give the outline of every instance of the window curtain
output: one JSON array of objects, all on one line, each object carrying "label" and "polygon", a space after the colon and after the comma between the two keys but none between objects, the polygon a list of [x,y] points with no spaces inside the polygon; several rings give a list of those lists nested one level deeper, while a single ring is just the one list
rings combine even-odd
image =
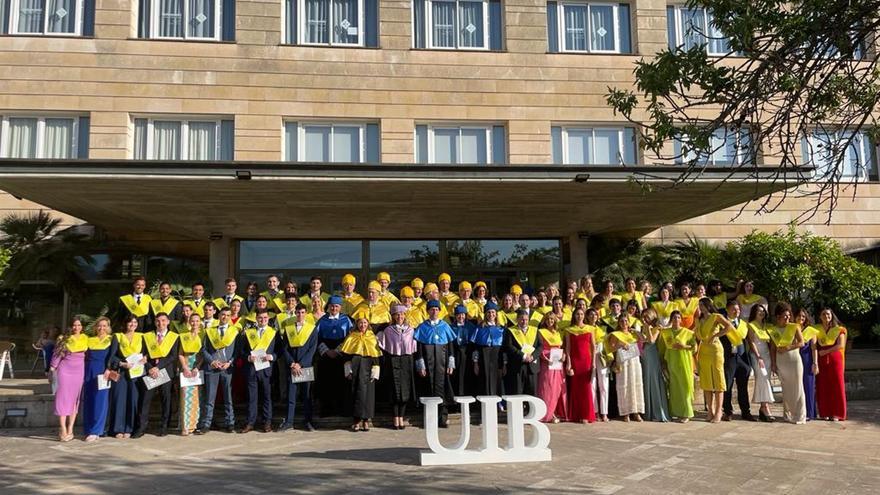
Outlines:
[{"label": "window curtain", "polygon": [[620,134],[618,130],[614,129],[596,129],[594,132],[593,146],[594,152],[594,164],[601,165],[615,165],[624,162],[620,152]]},{"label": "window curtain", "polygon": [[47,31],[53,33],[75,33],[76,29],[76,19],[77,13],[76,0],[50,0],[47,12],[48,18],[48,22]]},{"label": "window curtain", "polygon": [[487,141],[486,131],[483,129],[461,129],[460,146],[461,150],[459,163],[476,164],[488,164]]},{"label": "window curtain", "polygon": [[459,3],[460,35],[460,47],[484,47],[484,15],[482,2],[477,2],[463,1]]},{"label": "window curtain", "polygon": [[458,158],[459,136],[459,129],[434,129],[434,155],[432,163],[445,164],[459,163]]},{"label": "window curtain", "polygon": [[698,47],[706,44],[706,38],[705,17],[703,9],[681,9],[680,11],[682,26],[684,49],[689,50],[694,47]]},{"label": "window curtain", "polygon": [[72,142],[74,123],[73,119],[46,119],[45,124],[45,128],[44,149],[43,158],[65,159],[72,158]]},{"label": "window curtain", "polygon": [[567,164],[583,165],[592,163],[591,158],[591,131],[588,129],[572,129],[567,131]]},{"label": "window curtain", "polygon": [[329,43],[328,30],[329,0],[305,0],[306,20],[306,43]]},{"label": "window curtain", "polygon": [[284,41],[287,44],[297,44],[297,19],[296,12],[298,0],[285,0],[285,18]]},{"label": "window curtain", "polygon": [[284,161],[294,162],[298,161],[298,157],[297,153],[298,149],[297,145],[298,137],[298,127],[296,122],[287,122],[284,127],[285,133],[285,141],[284,146],[285,154]]},{"label": "window curtain", "polygon": [[616,49],[615,44],[616,32],[615,34],[614,12],[614,8],[610,6],[590,6],[591,42],[591,50],[608,51],[613,51]]},{"label": "window curtain", "polygon": [[39,33],[43,32],[44,0],[20,0],[19,4],[18,33]]},{"label": "window curtain", "polygon": [[215,35],[215,0],[189,0],[189,4],[188,21],[190,25],[190,31],[189,36],[197,38],[213,38]]},{"label": "window curtain", "polygon": [[9,136],[7,144],[7,156],[10,158],[36,158],[36,141],[37,119],[29,118],[9,118]]},{"label": "window curtain", "polygon": [[333,141],[332,145],[333,149],[332,162],[356,163],[360,162],[360,128],[348,126],[337,126],[333,128]]},{"label": "window curtain", "polygon": [[146,119],[135,119],[134,124],[134,135],[133,158],[136,160],[144,160],[148,158],[147,147],[147,129],[148,127]]},{"label": "window curtain", "polygon": [[330,144],[331,128],[328,126],[306,126],[304,129],[305,138],[304,139],[304,160],[308,162],[330,162]]},{"label": "window curtain", "polygon": [[161,37],[183,37],[183,0],[159,0],[159,26],[158,35]]},{"label": "window curtain", "polygon": [[455,48],[456,24],[455,3],[447,1],[438,1],[436,0],[431,3],[433,43],[433,47]]},{"label": "window curtain", "polygon": [[358,0],[333,0],[333,43],[355,44],[358,43],[360,26],[359,23]]},{"label": "window curtain", "polygon": [[217,125],[213,122],[190,122],[188,128],[188,160],[216,160],[217,138]]},{"label": "window curtain", "polygon": [[425,6],[426,0],[413,0],[413,48],[425,48],[426,46],[425,38],[426,16]]},{"label": "window curtain", "polygon": [[169,121],[154,121],[153,148],[153,159],[164,160],[179,160],[181,147],[181,123]]},{"label": "window curtain", "polygon": [[570,50],[587,51],[586,31],[587,17],[587,7],[582,5],[564,5],[565,46],[565,50]]},{"label": "window curtain", "polygon": [[714,17],[711,13],[706,16],[707,22],[708,52],[714,54],[726,54],[730,51],[729,42],[723,32],[715,25]]}]

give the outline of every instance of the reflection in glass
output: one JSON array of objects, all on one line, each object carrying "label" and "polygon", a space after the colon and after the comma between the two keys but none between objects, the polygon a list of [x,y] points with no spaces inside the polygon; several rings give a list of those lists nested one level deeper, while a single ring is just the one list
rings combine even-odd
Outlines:
[{"label": "reflection in glass", "polygon": [[399,270],[404,268],[419,269],[433,269],[439,266],[439,243],[435,240],[403,240],[399,241],[370,241],[370,268],[386,268],[390,270]]},{"label": "reflection in glass", "polygon": [[325,241],[241,241],[239,266],[241,270],[258,269],[276,270],[281,269],[355,269],[361,268],[362,258],[362,241],[323,240]]},{"label": "reflection in glass", "polygon": [[492,268],[543,267],[553,269],[558,269],[560,260],[559,240],[453,240],[447,241],[448,264],[450,269],[454,270],[460,267],[466,267],[483,269]]}]

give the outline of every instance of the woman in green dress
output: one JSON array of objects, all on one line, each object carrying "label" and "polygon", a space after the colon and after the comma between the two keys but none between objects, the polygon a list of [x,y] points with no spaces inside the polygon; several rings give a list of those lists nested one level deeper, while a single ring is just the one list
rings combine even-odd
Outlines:
[{"label": "woman in green dress", "polygon": [[650,421],[669,422],[669,410],[667,396],[667,390],[662,371],[660,354],[658,346],[660,342],[661,327],[657,323],[657,315],[653,309],[645,309],[641,313],[643,344],[641,359],[642,363],[642,377],[645,401],[645,419]]},{"label": "woman in green dress", "polygon": [[662,336],[665,346],[664,358],[666,373],[668,377],[669,407],[670,415],[681,423],[686,423],[694,416],[693,403],[694,396],[693,353],[696,344],[694,332],[682,326],[682,316],[680,311],[674,310],[670,315],[671,327],[663,330]]}]

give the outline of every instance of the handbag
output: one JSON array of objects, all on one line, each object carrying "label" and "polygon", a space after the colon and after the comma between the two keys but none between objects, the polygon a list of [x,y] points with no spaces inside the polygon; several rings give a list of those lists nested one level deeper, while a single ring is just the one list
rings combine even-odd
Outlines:
[{"label": "handbag", "polygon": [[120,374],[118,371],[114,370],[110,370],[108,374],[108,380],[109,380],[113,382],[117,382],[120,378]]}]

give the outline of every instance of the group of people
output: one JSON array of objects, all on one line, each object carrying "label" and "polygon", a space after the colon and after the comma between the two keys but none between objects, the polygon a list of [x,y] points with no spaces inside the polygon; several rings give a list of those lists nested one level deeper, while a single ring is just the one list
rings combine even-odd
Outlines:
[{"label": "group of people", "polygon": [[[845,420],[844,355],[846,332],[831,309],[823,308],[815,325],[807,309],[794,310],[785,302],[776,303],[771,316],[766,299],[754,293],[754,284],[741,280],[733,293],[725,292],[721,283],[663,285],[655,295],[650,284],[627,279],[622,293],[606,281],[597,292],[590,277],[528,293],[516,284],[504,296],[490,296],[487,283],[461,281],[454,293],[450,274],[441,274],[435,283],[416,278],[393,295],[389,273],[381,273],[360,296],[353,274],[342,277],[342,291],[332,296],[324,291],[321,278],[313,277],[302,295],[293,281],[281,288],[279,277],[269,276],[263,293],[254,282],[239,296],[235,279],[226,279],[224,294],[206,298],[204,284],[193,284],[190,298],[181,301],[173,297],[170,284],[160,283],[155,299],[146,293],[146,281],[139,277],[133,281],[132,292],[121,296],[114,318],[98,317],[89,336],[77,317],[56,341],[50,364],[50,378],[56,384],[55,407],[61,441],[71,441],[80,405],[86,442],[106,435],[136,439],[148,430],[153,397],[161,399],[159,435],[168,434],[175,395],[181,435],[210,433],[218,400],[224,409],[216,427],[229,432],[282,431],[293,429],[297,405],[303,405],[303,428],[313,432],[313,401],[322,416],[351,415],[351,431],[370,430],[378,394],[392,407],[393,429],[406,428],[406,408],[420,397],[442,397],[438,425],[446,427],[454,396],[529,394],[542,398],[547,407],[543,422],[595,422],[619,416],[623,421],[687,421],[694,416],[695,376],[702,390],[709,423],[732,419],[732,390],[735,385],[742,420],[774,422],[769,405],[775,401],[770,379],[774,373],[781,381],[785,420],[800,424],[809,419]],[[247,399],[246,417],[236,430],[234,403]],[[281,423],[273,423],[273,397],[287,404]],[[758,418],[751,413],[751,404],[758,404]]]}]

